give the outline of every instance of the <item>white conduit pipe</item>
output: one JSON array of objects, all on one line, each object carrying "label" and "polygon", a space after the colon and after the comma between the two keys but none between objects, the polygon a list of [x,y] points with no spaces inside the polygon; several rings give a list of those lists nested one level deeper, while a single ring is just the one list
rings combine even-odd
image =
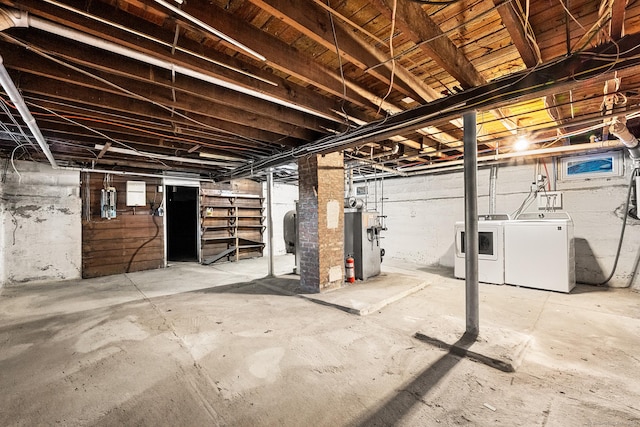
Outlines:
[{"label": "white conduit pipe", "polygon": [[7,94],[19,112],[23,120],[26,124],[53,168],[57,170],[58,166],[34,118],[26,105],[22,96],[19,92],[3,64],[3,59],[0,55],[0,83]]},{"label": "white conduit pipe", "polygon": [[[172,161],[177,162],[190,163],[202,165],[216,166],[220,166],[224,168],[232,169],[240,164],[238,163],[233,163],[213,161],[203,160],[191,158],[165,155],[155,153],[115,147],[109,147],[108,150],[113,153],[117,153],[135,156],[139,156],[162,160]],[[94,150],[102,150],[105,146],[101,144],[94,144]]]},{"label": "white conduit pipe", "polygon": [[[513,158],[550,155],[556,155],[573,152],[580,152],[597,149],[616,148],[621,147],[619,140],[607,140],[598,142],[572,145],[568,146],[553,147],[541,149],[537,149],[526,151],[506,153],[495,155],[478,156],[478,163],[504,160]],[[397,169],[400,171],[408,173],[410,175],[419,174],[421,171],[432,170],[436,171],[441,170],[445,170],[442,164],[435,163],[426,165],[407,167]],[[454,167],[463,165],[463,159],[445,162],[448,167],[454,166]]]},{"label": "white conduit pipe", "polygon": [[179,176],[181,177],[158,174],[138,172],[132,172],[119,170],[99,169],[83,167],[74,167],[60,166],[56,169],[70,171],[75,171],[83,173],[95,173],[116,175],[123,176],[155,178],[161,180],[179,178],[180,180],[198,182],[207,182],[216,183],[213,179],[196,178]]},{"label": "white conduit pipe", "polygon": [[626,117],[622,116],[616,116],[610,126],[609,131],[621,141],[628,150],[631,158],[635,161],[640,160],[640,145],[637,139],[628,129],[626,125]]},{"label": "white conduit pipe", "polygon": [[[257,98],[329,120],[336,121],[334,117],[289,102],[255,90],[250,89],[186,67],[128,48],[106,40],[29,15],[23,12],[4,9],[0,9],[1,21],[10,21],[14,27],[31,27],[75,41],[119,55],[190,77]],[[10,28],[5,24],[4,28],[0,25],[0,29]]]}]

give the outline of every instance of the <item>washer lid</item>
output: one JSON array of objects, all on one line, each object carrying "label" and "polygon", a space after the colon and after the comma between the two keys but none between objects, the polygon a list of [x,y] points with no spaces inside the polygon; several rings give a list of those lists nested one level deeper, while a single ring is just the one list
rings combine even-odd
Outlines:
[{"label": "washer lid", "polygon": [[511,218],[509,214],[487,214],[483,215],[479,215],[478,217],[478,221],[501,221],[510,220]]},{"label": "washer lid", "polygon": [[541,212],[539,213],[523,213],[517,216],[515,219],[520,221],[527,220],[531,221],[532,220],[540,221],[541,220],[571,220],[570,215],[566,212]]}]

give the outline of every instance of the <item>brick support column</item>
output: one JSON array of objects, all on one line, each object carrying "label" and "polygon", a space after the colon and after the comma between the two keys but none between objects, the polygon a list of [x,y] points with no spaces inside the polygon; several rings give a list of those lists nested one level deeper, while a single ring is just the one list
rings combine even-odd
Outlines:
[{"label": "brick support column", "polygon": [[299,187],[298,220],[300,252],[300,283],[303,288],[310,291],[320,292],[342,286],[344,279],[344,172],[344,162],[342,153],[333,153],[325,155],[316,155],[298,159]]}]

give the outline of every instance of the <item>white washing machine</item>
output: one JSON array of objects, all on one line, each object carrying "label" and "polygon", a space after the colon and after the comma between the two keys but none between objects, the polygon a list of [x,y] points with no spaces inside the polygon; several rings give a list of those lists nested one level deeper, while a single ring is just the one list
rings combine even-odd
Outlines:
[{"label": "white washing machine", "polygon": [[[490,215],[482,215],[478,217],[479,248],[478,261],[478,278],[479,282],[495,284],[505,284],[504,267],[504,224],[510,220],[509,214],[492,214]],[[456,222],[455,227],[455,249],[454,272],[455,277],[465,279],[465,249],[464,244],[465,222]]]},{"label": "white washing machine", "polygon": [[504,228],[505,250],[505,283],[520,286],[569,293],[575,286],[575,255],[573,229],[573,223],[568,213],[564,212],[548,212],[544,213],[525,213],[506,223]]}]

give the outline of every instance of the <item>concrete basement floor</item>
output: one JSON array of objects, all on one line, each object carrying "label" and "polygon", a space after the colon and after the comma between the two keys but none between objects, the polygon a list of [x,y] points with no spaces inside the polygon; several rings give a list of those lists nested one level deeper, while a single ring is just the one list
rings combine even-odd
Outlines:
[{"label": "concrete basement floor", "polygon": [[[59,283],[24,284],[3,288],[0,295],[0,426],[63,425],[253,425],[290,426],[383,425],[417,426],[462,425],[485,426],[640,426],[640,294],[631,291],[579,286],[569,295],[507,286],[480,285],[481,328],[497,328],[531,336],[531,342],[516,373],[506,373],[413,338],[415,333],[435,325],[460,325],[464,318],[464,282],[453,278],[450,270],[432,270],[385,260],[383,270],[390,287],[398,277],[412,277],[419,286],[399,299],[362,316],[296,294],[296,276],[255,281],[266,274],[266,258],[208,266],[176,263],[167,269]],[[331,304],[354,299],[354,290],[342,289],[330,293]],[[291,272],[292,256],[277,257],[276,274]],[[358,293],[366,293],[366,284],[356,284]],[[382,292],[374,286],[369,296]]]}]

